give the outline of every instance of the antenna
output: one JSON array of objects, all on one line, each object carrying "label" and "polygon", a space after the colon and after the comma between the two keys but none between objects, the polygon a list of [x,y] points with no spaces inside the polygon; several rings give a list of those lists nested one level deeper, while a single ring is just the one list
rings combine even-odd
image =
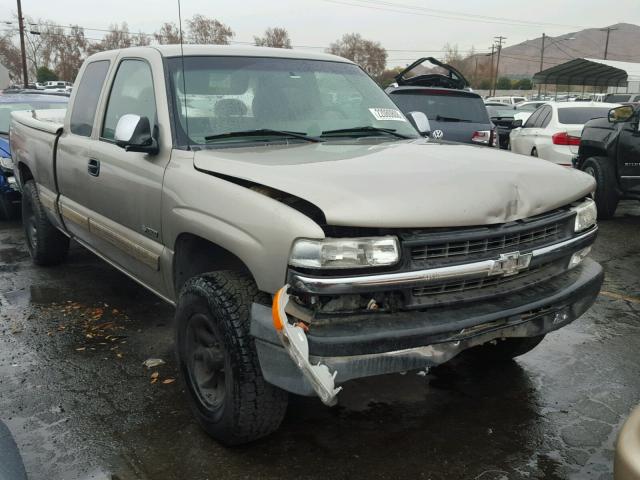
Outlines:
[{"label": "antenna", "polygon": [[187,146],[188,151],[190,148],[189,140],[190,138],[189,134],[188,115],[187,95],[186,88],[186,81],[184,61],[183,39],[183,35],[181,15],[181,4],[180,0],[177,0],[178,5],[179,27],[180,46],[181,54],[182,77],[183,87],[184,102],[185,114],[185,125],[188,143]]}]

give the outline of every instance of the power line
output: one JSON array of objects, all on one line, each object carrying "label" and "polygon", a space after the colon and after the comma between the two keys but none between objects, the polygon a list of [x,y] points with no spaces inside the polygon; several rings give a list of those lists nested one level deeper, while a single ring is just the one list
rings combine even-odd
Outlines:
[{"label": "power line", "polygon": [[349,3],[344,0],[321,0],[325,2],[363,8],[387,11],[398,13],[417,15],[437,18],[450,19],[461,21],[509,25],[516,26],[547,26],[558,27],[583,28],[589,28],[591,27],[543,22],[534,22],[510,18],[485,16],[474,13],[468,13],[440,10],[412,5],[394,3],[377,0],[349,0],[352,2],[362,2],[360,3]]}]

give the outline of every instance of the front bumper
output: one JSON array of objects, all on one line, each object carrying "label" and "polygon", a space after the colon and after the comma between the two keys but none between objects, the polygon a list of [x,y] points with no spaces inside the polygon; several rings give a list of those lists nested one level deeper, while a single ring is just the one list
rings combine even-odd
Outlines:
[{"label": "front bumper", "polygon": [[[337,373],[336,382],[340,383],[351,379],[434,366],[445,362],[464,350],[499,338],[539,336],[560,328],[581,316],[594,302],[604,279],[602,266],[586,258],[579,266],[542,284],[487,302],[475,303],[459,307],[453,306],[417,311],[348,316],[342,320],[316,326],[312,324],[307,336],[309,347],[309,359],[311,363],[322,363]],[[254,303],[251,318],[251,332],[254,337],[262,371],[267,381],[290,392],[302,395],[314,395],[313,389],[283,348],[272,324],[271,308]]]}]

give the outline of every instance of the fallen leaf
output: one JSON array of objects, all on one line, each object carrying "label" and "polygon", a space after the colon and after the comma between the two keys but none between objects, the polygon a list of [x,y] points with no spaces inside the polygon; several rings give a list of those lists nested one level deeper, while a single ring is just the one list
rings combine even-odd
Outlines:
[{"label": "fallen leaf", "polygon": [[85,347],[80,347],[75,349],[77,350],[75,351],[83,351],[87,348]]},{"label": "fallen leaf", "polygon": [[174,382],[175,382],[175,378],[168,378],[164,380],[161,382],[164,384],[170,384]]},{"label": "fallen leaf", "polygon": [[121,353],[116,353],[116,355],[118,358],[122,358],[123,356],[123,354]]},{"label": "fallen leaf", "polygon": [[152,384],[156,383],[157,382],[157,378],[151,378],[153,379],[149,382]]},{"label": "fallen leaf", "polygon": [[156,371],[151,374],[151,378],[153,379],[157,379],[159,375],[159,372]]}]

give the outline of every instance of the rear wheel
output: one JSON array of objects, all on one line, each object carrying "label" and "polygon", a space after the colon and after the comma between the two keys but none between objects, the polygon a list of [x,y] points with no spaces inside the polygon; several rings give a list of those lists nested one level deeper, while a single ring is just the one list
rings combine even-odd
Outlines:
[{"label": "rear wheel", "polygon": [[595,194],[595,200],[599,219],[609,219],[614,216],[619,200],[619,196],[616,187],[616,181],[615,172],[608,158],[604,157],[590,157],[583,163],[582,170],[595,178],[597,184]]},{"label": "rear wheel", "polygon": [[22,214],[24,230],[28,248],[34,263],[43,266],[60,264],[66,257],[69,249],[69,238],[53,226],[47,217],[40,201],[35,181],[31,180],[26,182],[23,188],[22,205]]},{"label": "rear wheel", "polygon": [[473,348],[471,351],[474,356],[482,361],[493,362],[507,361],[524,354],[530,351],[534,348],[544,339],[545,335],[531,337],[520,337],[501,339]]},{"label": "rear wheel", "polygon": [[534,157],[538,157],[538,152],[536,147],[534,147],[531,152],[531,156]]},{"label": "rear wheel", "polygon": [[237,272],[226,271],[207,274],[189,280],[181,292],[176,311],[176,348],[181,375],[189,394],[191,408],[197,420],[207,433],[225,445],[235,445],[249,442],[272,433],[279,427],[287,408],[288,393],[267,383],[262,375],[253,338],[250,334],[250,318],[251,304],[262,295],[250,275]]}]

